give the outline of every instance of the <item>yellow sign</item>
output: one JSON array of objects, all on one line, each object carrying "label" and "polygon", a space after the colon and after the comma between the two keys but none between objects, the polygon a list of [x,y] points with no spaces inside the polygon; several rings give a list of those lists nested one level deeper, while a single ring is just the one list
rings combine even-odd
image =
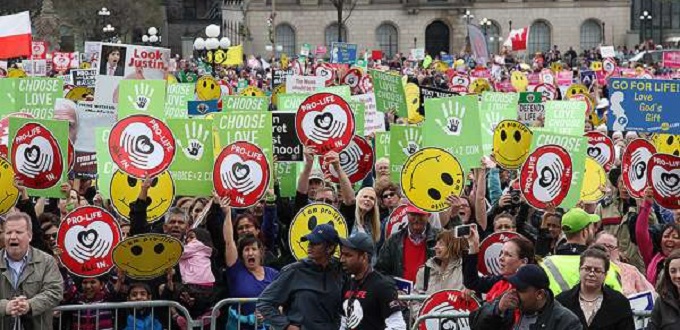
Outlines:
[{"label": "yellow sign", "polygon": [[0,198],[0,214],[4,214],[11,210],[16,203],[19,197],[19,193],[18,189],[14,186],[14,179],[15,175],[11,164],[5,159],[0,157],[0,190],[3,190],[2,196],[4,196]]},{"label": "yellow sign", "polygon": [[453,156],[444,150],[439,148],[428,147],[420,150],[410,156],[404,164],[401,174],[401,185],[405,195],[411,203],[423,210],[430,212],[438,212],[449,208],[451,206],[446,202],[446,198],[452,195],[459,196],[462,192],[465,182],[462,168],[458,160]]},{"label": "yellow sign", "polygon": [[196,92],[197,100],[202,101],[215,100],[220,98],[221,94],[221,89],[217,81],[213,76],[209,75],[204,75],[199,78],[196,83]]},{"label": "yellow sign", "polygon": [[418,85],[414,83],[406,83],[404,89],[407,103],[408,121],[411,124],[416,124],[422,122],[425,118],[419,113],[420,103],[420,89]]},{"label": "yellow sign", "polygon": [[285,94],[286,88],[286,87],[285,83],[283,83],[278,86],[272,91],[271,102],[272,104],[277,105],[278,105],[278,98],[279,94]]},{"label": "yellow sign", "polygon": [[556,73],[562,71],[563,69],[563,64],[559,62],[553,62],[551,65],[551,70]]},{"label": "yellow sign", "polygon": [[569,99],[577,95],[582,95],[589,96],[588,88],[585,85],[576,83],[577,84],[572,84],[566,91],[565,95],[567,99]]},{"label": "yellow sign", "polygon": [[476,78],[470,85],[468,89],[470,93],[475,94],[481,94],[484,92],[488,91],[492,91],[491,85],[489,83],[487,79],[483,78]]},{"label": "yellow sign", "polygon": [[69,90],[66,95],[65,98],[75,102],[80,101],[86,101],[87,95],[94,99],[94,89],[92,88],[87,87],[83,86],[77,86]]},{"label": "yellow sign", "polygon": [[[301,242],[302,237],[312,232],[315,227],[322,224],[331,223],[337,232],[340,238],[345,238],[349,235],[347,225],[343,217],[338,210],[327,204],[315,203],[303,207],[297,214],[290,225],[289,234],[289,247],[294,257],[298,260],[303,259],[307,257],[307,252],[308,242]],[[337,249],[336,256],[340,253]]]},{"label": "yellow sign", "polygon": [[680,156],[680,135],[675,135],[660,133],[656,133],[652,135],[652,142],[656,149],[657,153],[668,154],[678,156]]},{"label": "yellow sign", "polygon": [[280,59],[281,69],[285,70],[288,68],[289,64],[289,60],[288,56],[284,53],[282,53],[280,57]]},{"label": "yellow sign", "polygon": [[438,61],[436,62],[435,63],[435,70],[440,73],[446,73],[449,69],[449,67],[447,63],[442,61]]},{"label": "yellow sign", "polygon": [[495,162],[505,169],[517,169],[522,165],[528,156],[533,135],[533,132],[522,123],[514,120],[503,120],[495,128],[493,136],[493,155]]},{"label": "yellow sign", "polygon": [[[129,219],[130,209],[129,205],[138,198],[142,185],[142,181],[132,177],[119,170],[113,174],[110,186],[110,193],[112,204],[117,213],[125,218]],[[171,207],[175,193],[175,189],[173,179],[167,170],[153,179],[151,186],[148,191],[147,195],[151,202],[147,208],[147,221],[152,222],[157,220],[163,216],[168,210]]]},{"label": "yellow sign", "polygon": [[167,270],[174,267],[178,263],[183,251],[182,243],[177,239],[171,236],[162,234],[141,234],[129,238],[118,243],[112,253],[113,261],[116,267],[124,271],[126,275],[134,279],[142,280],[155,278],[166,274]]},{"label": "yellow sign", "polygon": [[606,186],[607,175],[602,165],[600,165],[597,161],[590,157],[586,157],[585,162],[585,168],[582,186],[580,196],[581,201],[588,202],[597,202],[604,197],[604,190]]},{"label": "yellow sign", "polygon": [[527,88],[529,84],[528,78],[524,72],[515,70],[511,74],[511,84],[517,92],[526,92]]},{"label": "yellow sign", "polygon": [[7,78],[23,78],[27,77],[27,75],[25,71],[21,69],[13,68],[8,69]]},{"label": "yellow sign", "polygon": [[254,86],[249,85],[238,93],[241,96],[265,96],[266,94],[260,89]]},{"label": "yellow sign", "polygon": [[601,71],[603,70],[603,66],[601,61],[593,61],[590,66],[590,69],[594,71]]},{"label": "yellow sign", "polygon": [[80,66],[78,67],[81,69],[90,69],[91,67],[91,63],[87,62],[81,62]]}]

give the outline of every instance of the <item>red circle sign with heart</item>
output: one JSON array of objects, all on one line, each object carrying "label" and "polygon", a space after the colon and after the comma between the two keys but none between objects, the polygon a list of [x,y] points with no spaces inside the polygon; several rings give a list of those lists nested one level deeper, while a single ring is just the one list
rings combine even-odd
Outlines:
[{"label": "red circle sign with heart", "polygon": [[588,140],[587,155],[597,161],[608,173],[613,166],[616,156],[612,139],[605,134],[596,131],[592,131],[585,134],[585,136]]},{"label": "red circle sign with heart", "polygon": [[264,195],[268,186],[270,177],[270,168],[264,153],[258,146],[244,141],[239,141],[229,145],[224,148],[216,159],[213,172],[213,183],[217,194],[221,197],[229,197],[231,200],[231,206],[237,208],[245,208],[256,204]]},{"label": "red circle sign with heart", "polygon": [[68,169],[70,172],[73,168],[75,159],[74,148],[73,144],[69,138],[68,142],[67,157],[68,167]]},{"label": "red circle sign with heart", "polygon": [[538,209],[546,209],[548,204],[552,204],[556,207],[562,202],[567,195],[571,184],[573,172],[571,158],[567,151],[560,146],[554,145],[546,145],[538,148],[529,155],[521,168],[519,184],[521,192],[528,204]]},{"label": "red circle sign with heart", "polygon": [[[406,210],[408,205],[400,205],[391,212],[387,220],[385,227],[385,239],[387,239],[392,235],[397,233],[402,230],[406,228],[408,224],[408,218]],[[381,200],[381,195],[377,197]],[[395,194],[398,192],[393,192],[391,193]]]},{"label": "red circle sign with heart", "polygon": [[12,113],[5,117],[0,120],[0,157],[8,159],[8,148],[9,142],[8,144],[9,134],[9,117],[28,118],[33,118],[33,116],[27,113],[23,113],[17,112],[19,113]]},{"label": "red circle sign with heart", "polygon": [[659,205],[667,209],[680,209],[680,157],[667,154],[653,154],[648,161],[647,176],[647,184],[652,187],[654,199]]},{"label": "red circle sign with heart", "polygon": [[[339,153],[339,161],[341,167],[348,177],[351,183],[356,183],[361,181],[371,172],[373,164],[374,156],[371,145],[363,138],[355,135],[350,144]],[[332,182],[339,183],[339,176],[334,167],[330,164],[322,157],[319,161],[324,175],[328,176]]]},{"label": "red circle sign with heart", "polygon": [[467,314],[480,308],[479,302],[472,296],[458,290],[443,290],[431,294],[423,303],[422,307],[417,316],[436,314],[444,314],[461,313],[461,317],[455,318],[437,318],[427,319],[420,323],[419,330],[460,329],[470,329],[469,321]]},{"label": "red circle sign with heart", "polygon": [[372,79],[370,75],[363,75],[360,81],[360,88],[363,93],[368,93],[373,91],[373,86]]},{"label": "red circle sign with heart", "polygon": [[56,242],[62,253],[58,256],[61,262],[69,272],[81,277],[95,277],[107,273],[113,267],[112,252],[114,248],[121,240],[121,231],[118,223],[112,215],[104,209],[96,206],[85,206],[76,209],[69,213],[61,222],[58,230]]},{"label": "red circle sign with heart", "polygon": [[131,176],[139,179],[156,176],[166,170],[172,162],[176,151],[176,141],[173,136],[172,132],[166,124],[156,118],[146,115],[132,115],[117,122],[112,129],[109,136],[109,149],[113,162],[124,172]]},{"label": "red circle sign with heart", "polygon": [[353,68],[349,70],[348,70],[342,80],[342,84],[348,85],[349,87],[353,89],[358,87],[360,82],[362,78],[362,73],[360,69],[358,68]]},{"label": "red circle sign with heart", "polygon": [[54,135],[45,127],[37,123],[27,123],[18,129],[16,134],[12,143],[11,155],[12,165],[18,181],[22,183],[24,187],[35,189],[45,189],[53,187],[60,181],[65,165],[62,156],[62,151]]},{"label": "red circle sign with heart", "polygon": [[540,84],[535,86],[534,91],[536,92],[540,92],[542,95],[542,101],[554,100],[555,99],[557,95],[557,91],[555,87],[553,85],[543,83],[545,84]]},{"label": "red circle sign with heart", "polygon": [[309,96],[299,107],[295,118],[297,136],[302,143],[314,149],[316,154],[320,155],[332,151],[339,152],[347,146],[353,138],[355,130],[354,116],[348,103],[339,96],[328,93],[319,93]]},{"label": "red circle sign with heart", "polygon": [[480,273],[484,275],[501,275],[500,255],[502,250],[503,244],[509,240],[520,235],[514,232],[504,231],[500,232],[494,233],[486,238],[481,242],[479,250],[477,267]]},{"label": "red circle sign with heart", "polygon": [[645,139],[635,139],[626,146],[622,155],[621,170],[621,177],[624,185],[629,194],[633,198],[642,198],[647,185],[647,168],[649,159],[656,153],[656,148],[652,143]]},{"label": "red circle sign with heart", "polygon": [[336,73],[333,67],[330,65],[326,63],[319,63],[314,70],[315,76],[324,78],[325,84],[326,86],[330,86],[334,84],[335,82],[336,77]]},{"label": "red circle sign with heart", "polygon": [[470,85],[470,79],[468,75],[458,73],[451,78],[450,85],[450,91],[463,94],[467,93],[469,85]]}]

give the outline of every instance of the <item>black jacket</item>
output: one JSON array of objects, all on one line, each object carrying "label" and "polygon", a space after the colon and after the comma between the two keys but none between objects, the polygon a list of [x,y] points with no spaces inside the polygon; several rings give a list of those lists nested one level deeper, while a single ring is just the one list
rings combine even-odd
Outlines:
[{"label": "black jacket", "polygon": [[488,293],[495,284],[503,279],[503,276],[499,275],[489,275],[481,277],[479,276],[479,272],[477,268],[478,258],[478,254],[468,254],[464,256],[462,265],[463,273],[463,283],[466,288],[474,291],[479,294]]},{"label": "black jacket", "polygon": [[671,295],[663,296],[665,297],[660,296],[656,299],[649,324],[647,328],[649,330],[666,330],[677,329],[680,322],[680,306],[678,298]]},{"label": "black jacket", "polygon": [[[536,321],[529,329],[571,330],[581,330],[583,328],[577,316],[554,299],[551,292],[549,295],[549,301],[543,310],[539,315]],[[514,311],[506,311],[506,313],[501,314],[498,309],[499,298],[492,302],[486,303],[477,310],[471,313],[469,318],[471,329],[475,329],[484,330],[488,329],[499,330],[506,330],[514,329],[515,326]]]},{"label": "black jacket", "polygon": [[590,326],[588,326],[584,315],[581,309],[579,301],[580,282],[570,290],[561,293],[556,298],[562,305],[572,311],[580,319],[584,329],[595,330],[635,330],[635,326],[632,312],[630,304],[627,298],[619,292],[612,289],[607,286],[603,286],[603,300],[600,308],[597,312]]},{"label": "black jacket", "polygon": [[[403,261],[404,247],[403,240],[408,234],[408,229],[404,229],[399,232],[392,235],[385,241],[378,256],[378,260],[374,268],[385,275],[403,277],[404,266]],[[434,247],[436,244],[436,238],[439,231],[433,228],[428,224],[425,232],[426,238],[426,260],[434,256]]]}]

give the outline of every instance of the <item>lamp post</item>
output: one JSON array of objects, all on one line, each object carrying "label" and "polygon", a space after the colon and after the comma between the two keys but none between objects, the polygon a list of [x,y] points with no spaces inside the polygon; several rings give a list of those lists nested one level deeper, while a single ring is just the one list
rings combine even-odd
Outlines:
[{"label": "lamp post", "polygon": [[147,32],[148,34],[143,35],[142,38],[142,42],[147,45],[153,45],[161,42],[161,36],[157,35],[160,33],[156,27],[150,27]]},{"label": "lamp post", "polygon": [[645,39],[646,35],[646,28],[647,22],[651,22],[652,18],[652,16],[646,9],[639,18],[641,22],[640,23],[641,31],[640,39],[641,44]]},{"label": "lamp post", "polygon": [[487,45],[487,50],[489,45],[489,40],[487,37],[487,29],[490,28],[493,23],[488,19],[485,17],[480,20],[480,24],[482,27],[486,45]]},{"label": "lamp post", "polygon": [[[463,14],[463,19],[467,20],[466,21],[466,24],[469,25],[472,19],[474,19],[475,16],[468,10],[466,10],[464,16]],[[469,37],[469,29],[467,33],[468,39]],[[467,25],[466,28],[467,30]]]},{"label": "lamp post", "polygon": [[[98,17],[100,17],[101,23],[105,28],[107,25],[109,16],[111,15],[111,11],[106,8],[107,7],[102,7],[97,13]],[[102,35],[102,41],[105,37],[105,35]]]},{"label": "lamp post", "polygon": [[[197,53],[198,57],[206,61],[211,58],[211,66],[213,75],[216,75],[216,66],[226,62],[228,49],[231,45],[230,39],[224,36],[220,39],[218,39],[220,32],[220,26],[212,24],[206,27],[205,31],[206,39],[199,37],[194,40],[193,48]],[[221,52],[225,54],[219,58],[216,55]]]},{"label": "lamp post", "polygon": [[[115,31],[115,27],[114,27],[110,24],[108,24],[102,28],[102,30],[104,34],[104,40],[102,41],[109,42],[113,42],[115,38],[113,35],[113,34]],[[111,35],[111,37],[110,38],[106,37],[108,36]]]}]

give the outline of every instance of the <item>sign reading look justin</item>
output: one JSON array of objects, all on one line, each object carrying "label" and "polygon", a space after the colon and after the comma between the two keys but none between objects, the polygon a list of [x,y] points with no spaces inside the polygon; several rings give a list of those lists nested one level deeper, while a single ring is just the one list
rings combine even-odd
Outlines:
[{"label": "sign reading look justin", "polygon": [[305,99],[298,109],[296,117],[296,130],[299,140],[305,145],[313,148],[316,154],[322,155],[330,151],[334,151],[339,152],[349,144],[355,132],[355,127],[354,116],[348,103],[340,97],[336,95],[328,93],[317,93]]},{"label": "sign reading look justin", "polygon": [[242,141],[238,141],[225,147],[216,159],[213,172],[213,181],[217,194],[221,197],[229,197],[234,208],[246,208],[255,204],[262,198],[267,188],[270,177],[270,169],[263,151],[257,145]]}]

